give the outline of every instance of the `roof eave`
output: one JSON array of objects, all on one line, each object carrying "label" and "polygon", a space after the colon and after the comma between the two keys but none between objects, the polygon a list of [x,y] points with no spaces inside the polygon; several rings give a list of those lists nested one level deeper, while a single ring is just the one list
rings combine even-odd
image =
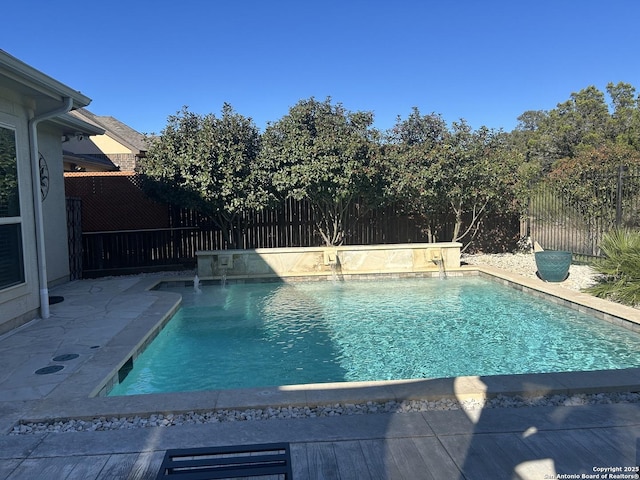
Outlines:
[{"label": "roof eave", "polygon": [[92,99],[41,72],[28,65],[0,49],[0,75],[4,76],[27,87],[31,90],[49,98],[61,102],[64,98],[69,97],[73,100],[73,108],[81,108],[90,104]]},{"label": "roof eave", "polygon": [[88,136],[97,135],[101,135],[105,133],[105,130],[91,123],[86,122],[78,118],[68,114],[64,114],[50,120],[50,122],[63,128],[63,135],[80,133]]}]

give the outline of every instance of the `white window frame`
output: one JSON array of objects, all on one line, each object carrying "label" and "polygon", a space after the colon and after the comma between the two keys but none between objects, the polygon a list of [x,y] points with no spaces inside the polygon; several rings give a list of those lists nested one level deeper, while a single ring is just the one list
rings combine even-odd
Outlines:
[{"label": "white window frame", "polygon": [[3,292],[25,284],[26,282],[25,257],[25,244],[24,239],[23,216],[24,211],[22,199],[23,192],[20,186],[20,176],[19,155],[18,132],[16,126],[11,124],[0,121],[0,128],[4,128],[13,131],[16,153],[16,170],[18,190],[19,216],[9,217],[0,217],[0,225],[19,225],[20,235],[21,261],[22,281],[5,286],[0,286],[0,292]]}]

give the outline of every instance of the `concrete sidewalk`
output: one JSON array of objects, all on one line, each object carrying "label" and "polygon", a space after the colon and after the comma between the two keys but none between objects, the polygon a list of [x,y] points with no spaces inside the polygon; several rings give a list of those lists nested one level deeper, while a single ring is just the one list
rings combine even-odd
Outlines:
[{"label": "concrete sidewalk", "polygon": [[[545,479],[557,474],[600,475],[592,478],[633,478],[633,468],[639,464],[640,404],[512,408],[421,412],[233,422],[109,431],[8,435],[18,422],[65,418],[91,418],[110,415],[142,415],[160,412],[208,411],[224,408],[246,409],[272,405],[310,405],[451,397],[461,399],[506,394],[538,394],[640,390],[640,370],[446,379],[405,382],[378,382],[122,397],[90,397],[100,391],[136,349],[146,342],[150,331],[162,323],[179,304],[180,298],[174,293],[147,290],[159,280],[150,276],[77,281],[53,289],[51,294],[65,297],[65,301],[51,306],[52,318],[36,321],[0,338],[0,479],[59,479],[154,478],[166,449],[285,441],[291,443],[295,478],[361,479],[374,478],[468,478],[510,478]],[[55,373],[35,374],[38,369],[63,366]]]}]

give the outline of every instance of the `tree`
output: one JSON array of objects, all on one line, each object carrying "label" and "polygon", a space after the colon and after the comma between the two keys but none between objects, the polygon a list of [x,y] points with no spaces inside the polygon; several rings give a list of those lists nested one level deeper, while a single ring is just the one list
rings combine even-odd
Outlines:
[{"label": "tree", "polygon": [[281,198],[305,199],[310,202],[316,227],[325,244],[329,246],[342,244],[350,226],[349,208],[357,203],[363,210],[377,197],[371,193],[378,183],[374,162],[377,146],[377,132],[371,128],[374,116],[369,112],[349,112],[340,103],[333,105],[328,97],[323,103],[312,98],[297,102],[281,120],[267,126],[264,133],[260,161],[262,170],[271,172],[272,185]]},{"label": "tree", "polygon": [[611,98],[612,107],[613,111],[611,121],[611,135],[613,140],[617,143],[629,145],[636,149],[640,150],[640,98],[636,96],[636,90],[631,84],[620,82],[617,84],[609,83],[606,90]]},{"label": "tree", "polygon": [[221,230],[228,246],[235,248],[240,247],[241,221],[243,213],[252,208],[260,208],[266,205],[269,199],[268,186],[257,168],[256,161],[260,147],[260,134],[252,120],[236,113],[230,105],[225,103],[219,118],[212,114],[202,116],[189,111],[187,107],[168,119],[167,125],[158,137],[148,139],[150,144],[147,154],[137,170],[142,176],[145,190],[154,198],[188,208],[194,208],[211,219]]},{"label": "tree", "polygon": [[572,93],[570,99],[558,105],[556,109],[551,111],[545,126],[550,132],[554,139],[554,155],[555,159],[575,156],[579,150],[588,147],[600,146],[606,141],[610,117],[603,93],[594,87],[590,86],[576,93]]},{"label": "tree", "polygon": [[572,93],[569,100],[558,104],[556,108],[547,112],[543,111],[527,111],[518,118],[519,123],[512,135],[513,144],[525,154],[527,161],[539,163],[546,174],[557,160],[576,157],[588,150],[600,148],[607,144],[614,143],[628,145],[640,151],[640,100],[633,85],[621,82],[617,84],[607,84],[607,93],[611,100],[610,108],[606,103],[604,94],[592,85],[576,93]]},{"label": "tree", "polygon": [[390,197],[402,203],[411,212],[422,216],[432,237],[437,239],[442,229],[444,219],[455,219],[451,236],[446,240],[463,242],[466,250],[477,234],[487,215],[516,213],[520,198],[526,198],[518,189],[521,183],[522,156],[509,144],[510,138],[505,132],[491,130],[483,127],[475,131],[463,120],[452,125],[450,130],[439,115],[433,114],[422,116],[416,107],[405,120],[398,118],[396,125],[390,132],[388,145],[385,149],[387,192]]},{"label": "tree", "polygon": [[483,127],[475,131],[464,120],[455,122],[435,162],[430,166],[430,174],[442,201],[447,203],[456,219],[451,241],[465,242],[464,250],[471,244],[488,214],[500,215],[517,212],[519,207],[517,193],[520,183],[519,168],[522,163],[522,156],[509,147],[508,138],[504,132],[493,130]]},{"label": "tree", "polygon": [[391,201],[397,202],[407,213],[421,217],[430,238],[437,238],[441,227],[440,221],[446,206],[444,207],[433,179],[431,169],[444,145],[445,140],[449,134],[446,123],[441,116],[434,113],[422,116],[415,106],[410,115],[404,120],[398,117],[395,126],[387,133],[387,141],[383,151],[386,197]]},{"label": "tree", "polygon": [[553,138],[546,126],[548,121],[549,113],[541,110],[534,111],[526,111],[517,118],[518,123],[515,129],[510,135],[510,140],[513,146],[525,155],[525,161],[542,166],[548,162],[549,153],[554,151]]}]

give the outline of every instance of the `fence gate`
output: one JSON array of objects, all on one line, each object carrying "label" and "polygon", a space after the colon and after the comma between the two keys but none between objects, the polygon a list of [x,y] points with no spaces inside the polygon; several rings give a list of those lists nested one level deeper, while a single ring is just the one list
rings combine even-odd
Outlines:
[{"label": "fence gate", "polygon": [[82,232],[81,213],[82,203],[80,198],[66,197],[66,203],[67,221],[68,243],[69,256],[70,280],[74,280],[82,278],[83,267],[82,263],[83,259],[82,242]]}]

